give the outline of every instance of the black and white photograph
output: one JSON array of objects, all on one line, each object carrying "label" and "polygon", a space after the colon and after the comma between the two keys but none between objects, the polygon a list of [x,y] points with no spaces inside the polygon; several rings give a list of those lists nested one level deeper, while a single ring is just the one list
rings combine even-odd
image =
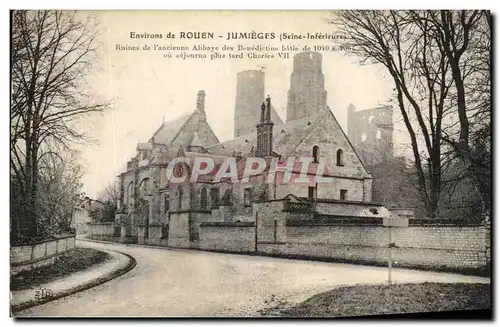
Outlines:
[{"label": "black and white photograph", "polygon": [[492,11],[484,10],[105,10],[11,9],[10,14],[10,156],[9,171],[10,317],[16,320],[23,318],[266,318],[273,319],[352,318],[478,318],[492,320],[492,222],[493,218],[492,75]]}]

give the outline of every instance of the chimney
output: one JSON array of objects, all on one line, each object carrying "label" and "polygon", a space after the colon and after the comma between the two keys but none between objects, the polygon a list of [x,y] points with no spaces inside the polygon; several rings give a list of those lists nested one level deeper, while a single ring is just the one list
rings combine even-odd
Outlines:
[{"label": "chimney", "polygon": [[271,107],[271,99],[268,95],[265,102],[261,106],[262,113],[261,114],[261,122],[257,126],[257,144],[256,157],[268,157],[272,156],[273,132],[273,127],[274,125],[271,121],[270,115]]},{"label": "chimney", "polygon": [[266,121],[269,122],[270,122],[271,118],[270,116],[271,110],[271,99],[269,95],[268,95],[266,99],[267,110],[266,113]]},{"label": "chimney", "polygon": [[197,102],[196,104],[197,110],[202,111],[206,110],[205,109],[205,95],[206,95],[204,90],[199,90],[197,94]]}]

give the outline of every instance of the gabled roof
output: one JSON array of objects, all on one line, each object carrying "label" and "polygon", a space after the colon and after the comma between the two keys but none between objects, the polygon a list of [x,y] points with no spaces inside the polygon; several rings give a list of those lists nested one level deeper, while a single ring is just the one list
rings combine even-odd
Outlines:
[{"label": "gabled roof", "polygon": [[[275,124],[273,128],[273,151],[280,155],[285,160],[289,155],[317,125],[325,114],[325,111],[322,111],[317,114],[312,116],[306,117],[282,124]],[[233,151],[238,151],[248,155],[251,151],[252,147],[256,144],[257,135],[256,130],[250,134],[244,135],[239,137],[216,145],[208,148],[209,151],[215,154],[230,156],[232,155]]]},{"label": "gabled roof", "polygon": [[150,143],[139,142],[137,145],[136,150],[151,150],[152,148],[152,144]]},{"label": "gabled roof", "polygon": [[174,120],[168,122],[164,122],[157,130],[153,135],[150,140],[154,143],[158,143],[167,145],[171,143],[175,138],[178,133],[187,122],[194,113],[195,112],[191,112],[180,117]]},{"label": "gabled roof", "polygon": [[283,121],[275,109],[274,106],[271,106],[271,120],[277,125],[281,125],[285,123]]}]

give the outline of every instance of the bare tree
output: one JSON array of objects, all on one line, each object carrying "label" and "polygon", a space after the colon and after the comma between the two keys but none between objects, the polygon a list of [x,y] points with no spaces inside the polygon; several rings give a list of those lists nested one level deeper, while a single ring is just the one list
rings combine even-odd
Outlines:
[{"label": "bare tree", "polygon": [[116,182],[111,182],[103,189],[97,194],[97,200],[98,200],[104,203],[114,203],[116,204],[119,198],[119,192],[118,183]]},{"label": "bare tree", "polygon": [[[434,11],[343,11],[335,15],[333,22],[339,30],[348,36],[344,47],[348,52],[360,59],[361,63],[376,63],[384,65],[393,80],[396,100],[411,140],[411,144],[418,183],[419,193],[430,217],[438,216],[439,200],[441,195],[443,159],[442,149],[446,141],[443,138],[447,130],[452,130],[454,121],[460,120],[459,116],[463,114],[456,104],[460,99],[457,81],[462,77],[457,78],[453,62],[450,57],[443,42],[443,26],[436,23],[440,12]],[[453,35],[456,40],[469,38],[466,32],[473,29],[478,20],[475,16],[481,16],[482,12],[463,12],[458,20],[465,20],[469,29],[454,30]],[[472,43],[463,42],[463,51],[473,52],[475,48]],[[448,16],[449,12],[445,11],[440,13]]]},{"label": "bare tree", "polygon": [[39,165],[44,153],[49,152],[44,145],[48,142],[54,142],[68,148],[71,141],[80,140],[85,137],[74,128],[74,119],[82,115],[100,111],[104,108],[103,104],[95,102],[95,98],[85,92],[86,87],[84,78],[91,68],[91,63],[96,57],[96,30],[92,17],[81,17],[74,12],[44,11],[14,11],[11,16],[12,32],[11,65],[11,181],[17,184],[15,188],[23,202],[23,211],[14,222],[13,228],[19,236],[32,237],[37,235],[36,219],[39,208]]},{"label": "bare tree", "polygon": [[82,189],[83,185],[81,181],[82,174],[81,167],[76,163],[75,154],[70,152],[62,154],[58,152],[53,151],[42,157],[39,163],[39,191],[38,200],[40,205],[39,207],[37,221],[39,234],[43,234],[49,236],[60,233],[68,232],[70,227],[75,206],[82,202]]},{"label": "bare tree", "polygon": [[101,211],[99,220],[109,222],[114,221],[118,203],[120,197],[119,190],[119,186],[117,182],[112,182],[105,187],[102,191],[98,193],[97,198],[100,202],[104,203],[104,207]]},{"label": "bare tree", "polygon": [[491,183],[491,84],[491,14],[486,11],[463,11],[459,12],[447,11],[442,11],[432,16],[432,21],[441,32],[437,34],[445,55],[450,64],[454,86],[452,101],[458,116],[458,127],[446,132],[443,138],[452,148],[464,167],[465,177],[469,179],[481,199],[483,214],[487,214],[490,209]]}]

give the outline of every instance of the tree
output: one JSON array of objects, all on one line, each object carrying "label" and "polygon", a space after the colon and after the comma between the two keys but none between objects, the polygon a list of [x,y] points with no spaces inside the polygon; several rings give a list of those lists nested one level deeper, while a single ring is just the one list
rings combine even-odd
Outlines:
[{"label": "tree", "polygon": [[82,140],[84,136],[74,126],[74,119],[93,112],[100,112],[106,105],[96,102],[94,97],[85,92],[86,87],[84,78],[91,68],[91,63],[96,57],[96,32],[92,17],[80,17],[74,12],[44,10],[42,11],[13,11],[11,18],[12,36],[11,61],[11,187],[17,191],[22,205],[12,228],[17,236],[32,237],[38,234],[37,216],[40,210],[39,165],[45,153],[49,153],[46,143],[56,143],[69,149],[69,142]]},{"label": "tree", "polygon": [[51,152],[51,154],[43,156],[40,161],[39,170],[39,193],[38,198],[40,206],[39,207],[37,221],[39,234],[50,236],[57,234],[69,232],[72,220],[74,208],[78,204],[83,200],[83,194],[82,190],[83,184],[81,181],[82,174],[81,167],[76,163],[75,154],[66,152],[64,156]]},{"label": "tree", "polygon": [[458,114],[459,127],[446,134],[443,139],[453,148],[456,155],[463,164],[467,179],[473,184],[477,194],[481,198],[483,214],[488,214],[491,206],[491,101],[491,13],[484,11],[459,12],[447,11],[442,11],[437,15],[432,16],[433,22],[442,32],[437,35],[442,45],[443,51],[449,62],[455,88],[452,100]]},{"label": "tree", "polygon": [[111,222],[115,220],[115,216],[118,204],[118,201],[120,197],[118,184],[115,182],[109,184],[98,194],[97,198],[100,202],[104,203],[104,207],[101,211],[100,221]]},{"label": "tree", "polygon": [[[474,114],[464,109],[463,101],[467,75],[457,73],[456,64],[458,54],[465,53],[462,64],[474,57],[478,46],[475,42],[462,42],[459,48],[455,48],[460,40],[472,39],[471,33],[480,30],[477,25],[484,12],[463,12],[454,16],[447,11],[343,11],[335,15],[332,21],[347,37],[344,46],[348,53],[357,57],[362,64],[374,63],[383,65],[392,78],[394,85],[395,99],[410,137],[420,196],[430,217],[439,215],[439,202],[443,185],[442,170],[445,162],[442,148],[451,141],[442,138],[455,130],[454,122],[460,121],[460,136],[458,144],[469,143],[466,136],[467,122],[463,122],[463,115],[470,116]],[[450,30],[447,37],[444,24],[446,20]],[[461,31],[454,27],[462,23]],[[451,49],[447,49],[446,41]]]}]

